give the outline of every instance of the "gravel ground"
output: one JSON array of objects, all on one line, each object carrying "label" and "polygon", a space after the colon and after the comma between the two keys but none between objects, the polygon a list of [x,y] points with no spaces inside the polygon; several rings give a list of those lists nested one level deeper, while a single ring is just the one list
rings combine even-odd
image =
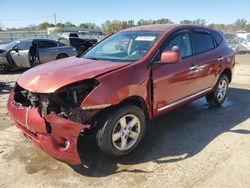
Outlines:
[{"label": "gravel ground", "polygon": [[236,57],[237,63],[235,70],[233,81],[230,87],[227,100],[222,108],[209,108],[204,98],[189,104],[149,122],[145,138],[137,150],[130,155],[121,159],[111,159],[106,157],[99,151],[92,137],[82,141],[81,148],[81,154],[85,162],[85,167],[69,166],[50,157],[27,140],[14,125],[7,112],[6,105],[8,94],[11,87],[21,72],[17,72],[0,76],[0,133],[1,137],[0,142],[0,187],[89,187],[194,187],[249,187],[250,183],[250,136],[250,60],[250,55],[241,55]]}]

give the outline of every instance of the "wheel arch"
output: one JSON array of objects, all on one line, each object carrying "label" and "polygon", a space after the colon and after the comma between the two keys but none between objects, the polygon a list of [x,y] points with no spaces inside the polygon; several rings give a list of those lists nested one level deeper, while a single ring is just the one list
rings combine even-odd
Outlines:
[{"label": "wheel arch", "polygon": [[221,75],[224,74],[228,77],[229,80],[229,84],[232,80],[232,71],[228,68],[224,70]]},{"label": "wheel arch", "polygon": [[69,57],[69,55],[67,53],[64,52],[58,53],[56,57],[57,60],[60,55],[64,55],[65,57]]},{"label": "wheel arch", "polygon": [[142,97],[138,96],[131,96],[127,98],[120,102],[117,106],[120,107],[118,106],[130,105],[134,105],[138,107],[143,110],[144,113],[147,120],[150,118],[150,112],[145,101]]},{"label": "wheel arch", "polygon": [[147,121],[151,117],[149,109],[147,107],[146,103],[142,97],[138,96],[130,96],[119,103],[100,110],[101,111],[98,111],[96,115],[95,114],[92,120],[99,120],[104,118],[109,115],[109,113],[114,111],[117,110],[117,109],[127,105],[134,105],[141,109],[143,112]]}]

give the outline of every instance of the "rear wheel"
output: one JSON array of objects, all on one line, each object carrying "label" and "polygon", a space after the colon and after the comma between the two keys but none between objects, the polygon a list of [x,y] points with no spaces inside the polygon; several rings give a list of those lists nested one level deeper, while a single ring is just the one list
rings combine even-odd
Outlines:
[{"label": "rear wheel", "polygon": [[206,97],[207,101],[209,105],[218,107],[222,105],[226,98],[226,96],[228,88],[229,81],[227,76],[224,74],[222,74],[219,79],[217,83],[214,91],[208,95]]},{"label": "rear wheel", "polygon": [[145,118],[144,114],[142,110],[136,106],[130,105],[120,108],[112,113],[107,117],[103,120],[104,125],[103,125],[102,129],[98,130],[97,135],[96,133],[97,144],[102,151],[110,155],[115,156],[122,156],[128,154],[134,150],[140,142],[144,134],[145,128]]},{"label": "rear wheel", "polygon": [[0,74],[2,74],[8,72],[9,67],[8,66],[4,64],[0,64]]},{"label": "rear wheel", "polygon": [[60,59],[68,57],[68,55],[64,54],[59,54],[56,58],[56,59]]}]

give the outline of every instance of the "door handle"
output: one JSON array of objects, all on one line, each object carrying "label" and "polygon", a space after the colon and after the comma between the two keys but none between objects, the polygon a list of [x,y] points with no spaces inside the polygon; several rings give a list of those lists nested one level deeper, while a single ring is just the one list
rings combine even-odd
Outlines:
[{"label": "door handle", "polygon": [[189,70],[194,71],[192,70],[197,70],[198,69],[198,65],[193,65],[189,67]]},{"label": "door handle", "polygon": [[223,61],[224,59],[224,57],[222,56],[220,57],[218,57],[217,61]]}]

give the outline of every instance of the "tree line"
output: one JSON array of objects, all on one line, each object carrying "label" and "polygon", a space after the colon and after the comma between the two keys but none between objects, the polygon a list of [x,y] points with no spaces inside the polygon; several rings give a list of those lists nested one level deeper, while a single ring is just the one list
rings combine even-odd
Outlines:
[{"label": "tree line", "polygon": [[[153,24],[171,24],[175,23],[170,19],[166,18],[162,18],[157,20],[153,20],[149,19],[150,20],[140,19],[140,20],[136,22],[133,20],[122,21],[120,20],[108,20],[99,26],[97,24],[89,22],[87,23],[82,23],[78,25],[76,25],[70,22],[60,23],[55,24],[47,22],[44,22],[37,25],[30,25],[26,27],[20,28],[8,28],[5,30],[29,30],[42,29],[46,29],[50,27],[58,27],[57,31],[62,31],[64,27],[65,28],[74,27],[78,27],[82,29],[91,29],[99,31],[102,31],[105,35],[109,35],[116,32],[120,31],[120,30],[136,26],[148,25]],[[198,18],[200,19],[190,20],[186,19],[179,22],[179,23],[184,24],[206,25],[208,28],[224,31],[222,32],[234,33],[239,30],[243,30],[249,32],[250,32],[250,22],[249,22],[245,19],[237,19],[234,23],[228,24],[219,24],[215,23],[207,24],[206,20],[204,19]],[[3,28],[3,24],[2,26],[0,22],[0,30]]]}]

